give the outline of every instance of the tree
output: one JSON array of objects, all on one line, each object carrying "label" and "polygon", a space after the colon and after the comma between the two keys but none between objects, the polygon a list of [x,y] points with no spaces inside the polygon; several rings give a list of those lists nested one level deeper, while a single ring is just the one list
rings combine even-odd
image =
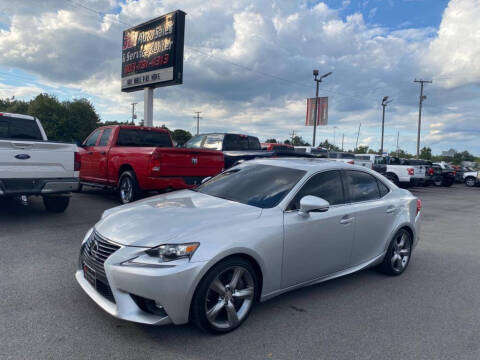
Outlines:
[{"label": "tree", "polygon": [[423,147],[420,152],[420,158],[426,160],[432,160],[432,152],[430,147]]},{"label": "tree", "polygon": [[330,151],[341,151],[341,149],[337,146],[328,142],[328,140],[324,140],[326,141],[320,143],[318,147],[326,149]]},{"label": "tree", "polygon": [[287,138],[284,142],[284,144],[289,145],[291,145],[291,141],[288,139]]},{"label": "tree", "polygon": [[188,131],[181,129],[177,129],[170,133],[173,139],[177,144],[182,145],[192,138],[192,134]]},{"label": "tree", "polygon": [[359,146],[358,147],[356,151],[356,153],[361,154],[367,154],[369,150],[369,146],[361,146],[363,145]]},{"label": "tree", "polygon": [[277,140],[274,138],[270,138],[272,139],[268,139],[264,142],[269,143],[277,143]]}]

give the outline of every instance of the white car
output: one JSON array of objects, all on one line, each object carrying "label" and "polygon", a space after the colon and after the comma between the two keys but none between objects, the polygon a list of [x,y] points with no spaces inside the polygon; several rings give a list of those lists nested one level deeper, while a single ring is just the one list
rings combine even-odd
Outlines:
[{"label": "white car", "polygon": [[46,209],[53,212],[63,212],[69,206],[69,193],[78,189],[79,183],[80,158],[76,145],[49,141],[39,120],[31,116],[7,113],[0,113],[0,197],[25,197],[35,195],[42,196]]},{"label": "white car", "polygon": [[194,323],[203,329],[217,333],[228,332],[238,327],[248,316],[256,301],[264,301],[291,290],[349,274],[377,264],[388,275],[399,275],[405,271],[419,239],[421,219],[421,202],[407,190],[400,189],[377,173],[366,168],[320,159],[253,159],[229,169],[206,182],[194,190],[183,190],[152,197],[105,211],[99,222],[87,233],[80,247],[79,263],[75,276],[82,289],[106,312],[120,319],[153,325]]},{"label": "white car", "polygon": [[471,187],[473,187],[479,184],[480,183],[480,179],[479,172],[477,171],[472,171],[468,172],[465,172],[463,175],[464,182],[466,186]]}]

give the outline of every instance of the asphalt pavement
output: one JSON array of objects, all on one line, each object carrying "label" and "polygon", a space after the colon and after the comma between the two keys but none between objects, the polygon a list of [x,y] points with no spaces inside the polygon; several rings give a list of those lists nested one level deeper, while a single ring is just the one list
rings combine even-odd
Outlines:
[{"label": "asphalt pavement", "polygon": [[229,359],[480,359],[480,188],[467,188],[462,184],[447,188],[415,188],[411,191],[422,199],[424,216],[420,240],[407,271],[399,278],[386,277],[373,269],[292,292],[257,305],[247,321],[236,331],[220,336],[204,334],[191,325],[157,327],[140,325],[115,319],[99,308],[80,288],[74,279],[80,243],[85,233],[99,218],[103,210],[118,205],[116,195],[97,190],[73,195],[70,208],[63,214],[52,214],[45,211],[40,199],[33,199],[28,206],[10,202],[0,202],[0,359],[196,359],[200,360]]}]

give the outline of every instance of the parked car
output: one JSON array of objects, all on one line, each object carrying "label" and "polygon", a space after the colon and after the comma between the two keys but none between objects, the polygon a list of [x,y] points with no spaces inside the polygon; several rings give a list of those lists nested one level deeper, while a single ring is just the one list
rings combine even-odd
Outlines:
[{"label": "parked car", "polygon": [[235,329],[246,320],[256,300],[264,301],[291,290],[349,274],[375,265],[389,275],[401,275],[407,268],[420,231],[421,201],[406,190],[400,189],[372,170],[343,163],[319,159],[258,159],[243,163],[216,176],[194,190],[184,190],[157,196],[105,211],[101,219],[86,235],[81,245],[76,279],[84,291],[104,310],[117,318],[153,325],[194,323],[203,329],[216,333],[224,333]]},{"label": "parked car", "polygon": [[308,154],[312,156],[320,158],[324,158],[328,157],[328,150],[321,148],[309,146],[295,146],[294,149],[296,153],[301,154]]},{"label": "parked car", "polygon": [[62,212],[66,210],[69,204],[69,193],[78,189],[79,181],[80,159],[76,145],[64,143],[48,141],[47,137],[39,119],[31,116],[11,113],[0,113],[0,197],[22,197],[26,203],[27,197],[33,195],[42,196],[44,205],[47,210],[53,212]]},{"label": "parked car", "polygon": [[464,182],[466,186],[471,187],[478,186],[480,182],[479,172],[477,171],[467,171],[463,173]]},{"label": "parked car", "polygon": [[340,152],[328,152],[328,159],[336,161],[342,162],[353,165],[354,163],[355,165],[355,155],[350,153]]},{"label": "parked car", "polygon": [[81,185],[97,186],[118,189],[121,203],[128,203],[139,198],[143,191],[156,190],[168,191],[178,189],[192,188],[200,184],[203,179],[217,174],[223,170],[224,164],[222,152],[212,150],[175,148],[168,130],[160,128],[133,126],[116,125],[101,127],[92,132],[82,145],[80,151],[83,165],[80,172]]},{"label": "parked car", "polygon": [[435,172],[433,182],[435,186],[443,186],[447,187],[452,186],[455,180],[455,170],[447,164],[442,162],[443,163],[434,163],[432,166]]},{"label": "parked car", "polygon": [[416,179],[425,179],[425,167],[422,165],[408,165],[401,159],[394,157],[386,156],[387,167],[385,176],[396,185],[409,186],[415,183]]},{"label": "parked car", "polygon": [[387,165],[386,164],[386,159],[382,156],[374,154],[355,154],[355,165],[363,166],[372,169],[381,174],[385,174],[386,172]]},{"label": "parked car", "polygon": [[287,157],[310,157],[310,154],[299,154],[289,150],[279,149],[263,150],[258,137],[241,134],[223,133],[210,133],[208,134],[202,134],[192,137],[189,141],[184,144],[184,148],[197,149],[209,149],[221,151],[223,152],[225,164],[224,168],[227,169],[242,162],[258,158]]},{"label": "parked car", "polygon": [[261,149],[263,150],[272,151],[276,151],[293,152],[294,150],[294,146],[286,144],[276,143],[261,143]]}]

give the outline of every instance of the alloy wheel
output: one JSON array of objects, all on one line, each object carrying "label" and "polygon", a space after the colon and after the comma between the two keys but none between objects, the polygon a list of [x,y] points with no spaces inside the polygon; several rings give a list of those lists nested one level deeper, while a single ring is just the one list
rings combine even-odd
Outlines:
[{"label": "alloy wheel", "polygon": [[469,178],[471,177],[467,178],[465,182],[467,183],[465,184],[469,187],[471,187],[475,186],[475,179],[473,178]]},{"label": "alloy wheel", "polygon": [[206,294],[205,305],[205,312],[208,322],[215,327],[223,330],[227,330],[238,326],[247,316],[253,304],[255,294],[253,277],[247,269],[241,266],[233,266],[222,271],[211,283]]},{"label": "alloy wheel", "polygon": [[120,187],[120,195],[123,203],[127,203],[130,202],[133,196],[133,185],[131,180],[130,177],[126,176],[122,179]]},{"label": "alloy wheel", "polygon": [[391,265],[394,271],[398,273],[402,272],[408,264],[411,252],[411,247],[410,240],[408,236],[405,232],[401,232],[395,239],[393,245],[393,253],[391,259]]}]

